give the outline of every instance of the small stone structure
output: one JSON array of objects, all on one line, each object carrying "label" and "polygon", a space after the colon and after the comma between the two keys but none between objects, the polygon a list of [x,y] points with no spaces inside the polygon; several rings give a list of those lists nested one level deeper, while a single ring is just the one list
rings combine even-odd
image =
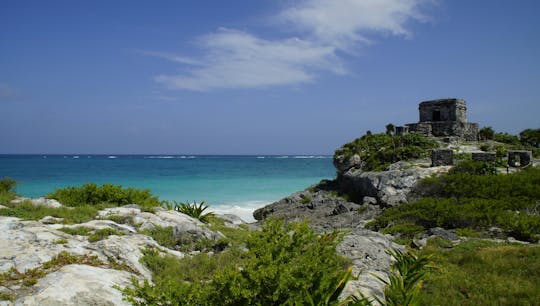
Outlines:
[{"label": "small stone structure", "polygon": [[532,153],[531,151],[523,150],[508,150],[508,166],[513,167],[524,167],[529,165],[532,164]]},{"label": "small stone structure", "polygon": [[449,149],[433,149],[431,155],[432,167],[441,166],[453,165],[453,150]]},{"label": "small stone structure", "polygon": [[448,99],[440,99],[421,102],[419,105],[419,114],[420,119],[418,123],[405,124],[408,128],[409,132],[414,132],[430,136],[443,137],[452,136],[456,136],[469,141],[477,140],[478,136],[478,123],[467,123],[466,114],[466,102],[461,99],[450,98]]},{"label": "small stone structure", "polygon": [[396,126],[394,129],[395,135],[398,136],[402,136],[409,133],[409,127],[407,126]]},{"label": "small stone structure", "polygon": [[496,160],[496,153],[494,152],[473,152],[472,155],[472,160],[476,161],[485,162],[495,162]]}]

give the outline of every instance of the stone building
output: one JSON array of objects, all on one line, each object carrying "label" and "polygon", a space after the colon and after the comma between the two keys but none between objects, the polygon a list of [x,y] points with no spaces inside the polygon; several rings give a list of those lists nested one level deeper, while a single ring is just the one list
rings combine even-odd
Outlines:
[{"label": "stone building", "polygon": [[415,123],[407,124],[403,127],[403,131],[419,133],[429,136],[441,137],[456,136],[466,140],[477,140],[478,134],[478,123],[467,123],[466,112],[466,102],[461,99],[449,98],[451,99],[440,99],[421,102],[419,105],[419,122]]}]

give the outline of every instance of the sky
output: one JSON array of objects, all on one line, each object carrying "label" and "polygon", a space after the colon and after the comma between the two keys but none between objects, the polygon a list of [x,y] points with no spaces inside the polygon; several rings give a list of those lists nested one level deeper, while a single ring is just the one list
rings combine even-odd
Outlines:
[{"label": "sky", "polygon": [[466,0],[306,0],[91,1],[60,1],[0,0],[0,154],[332,154],[336,148],[370,130],[374,132],[384,131],[386,124],[400,125],[418,121],[418,103],[425,100],[454,97],[467,100],[468,121],[515,134],[526,128],[540,128],[540,1]]}]

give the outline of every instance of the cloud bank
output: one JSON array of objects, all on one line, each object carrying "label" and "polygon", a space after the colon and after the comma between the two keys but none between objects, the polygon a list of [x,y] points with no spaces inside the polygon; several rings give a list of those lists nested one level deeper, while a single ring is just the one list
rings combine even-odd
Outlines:
[{"label": "cloud bank", "polygon": [[371,35],[382,34],[407,37],[411,34],[406,26],[408,22],[426,20],[419,10],[425,0],[307,0],[284,9],[271,18],[280,26],[294,32],[296,36],[279,39],[266,39],[244,31],[223,28],[211,34],[204,35],[196,41],[202,55],[195,58],[179,55],[157,52],[144,52],[145,54],[168,60],[182,65],[182,73],[174,75],[157,75],[154,80],[171,89],[202,91],[231,88],[252,88],[299,84],[313,81],[322,73],[344,74],[347,72],[343,60],[339,57],[340,52],[352,54],[357,47],[369,45]]}]

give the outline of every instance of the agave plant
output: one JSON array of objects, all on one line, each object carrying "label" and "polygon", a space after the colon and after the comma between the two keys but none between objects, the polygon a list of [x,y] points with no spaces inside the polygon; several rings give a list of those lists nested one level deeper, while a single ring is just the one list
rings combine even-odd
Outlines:
[{"label": "agave plant", "polygon": [[212,212],[203,213],[210,207],[206,205],[204,200],[199,203],[195,202],[191,203],[187,202],[181,202],[173,201],[174,210],[185,214],[200,220],[205,223],[209,223],[209,218],[215,214]]}]

